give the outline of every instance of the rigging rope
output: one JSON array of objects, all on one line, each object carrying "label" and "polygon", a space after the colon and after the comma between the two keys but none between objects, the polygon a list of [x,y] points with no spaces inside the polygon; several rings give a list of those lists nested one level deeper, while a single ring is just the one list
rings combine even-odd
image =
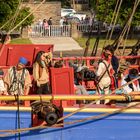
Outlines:
[{"label": "rigging rope", "polygon": [[[18,129],[20,129],[20,112],[19,107],[20,103],[19,96],[18,93],[16,96],[15,94],[15,99],[17,103],[17,119],[18,125]],[[22,139],[21,138],[20,132],[19,130],[18,136],[18,140]]]},{"label": "rigging rope", "polygon": [[135,3],[130,17],[123,30],[121,34],[118,39],[119,40],[118,44],[117,42],[117,48],[116,49],[117,51],[119,47],[121,42],[120,41],[121,40],[123,39],[125,34],[129,28],[130,24],[131,25],[133,17],[137,7],[138,7],[140,0],[135,0]]},{"label": "rigging rope", "polygon": [[119,4],[117,12],[115,17],[113,26],[109,37],[109,43],[112,37],[113,32],[115,27],[115,25],[117,21],[118,16],[122,3],[123,0],[120,0],[120,4]]},{"label": "rigging rope", "polygon": [[[0,131],[1,132],[11,132],[7,134],[4,134],[3,136],[6,135],[4,136],[8,135],[7,136],[12,134],[19,133],[19,130],[21,132],[31,130],[42,128],[40,129],[44,128],[48,128],[45,126],[40,126],[36,127],[28,128],[18,129],[14,131],[15,130],[6,130]],[[58,122],[59,122],[65,119],[66,118],[67,118],[78,112],[87,107],[90,106],[90,105],[95,103],[99,100],[101,100],[105,98],[107,96],[105,95],[101,97],[93,102],[89,103],[91,104],[86,105],[83,107],[71,113],[66,116],[63,117],[58,120]],[[135,79],[122,86],[121,87],[116,89],[117,90],[112,91],[112,93],[111,94],[115,92],[115,91],[120,89],[129,84],[135,81],[136,80],[140,79],[140,77],[139,77]],[[113,112],[113,115],[115,113],[119,113],[120,111],[124,109],[124,110],[131,107],[131,106],[127,107],[126,107],[122,109],[118,110],[118,112],[116,111]],[[134,105],[133,106],[139,105],[137,104],[140,104],[140,103],[138,103]],[[106,113],[106,115],[110,115],[110,113]],[[55,126],[59,125],[60,127],[60,124],[55,124],[57,125],[53,125]],[[90,117],[89,117],[90,120],[92,118]],[[16,26],[16,29],[18,26],[20,25]],[[67,124],[69,123],[71,122],[67,122]],[[87,119],[86,120],[88,120],[88,117]],[[83,119],[84,120],[85,122],[85,119]],[[2,138],[2,135],[0,135],[1,136]],[[104,118],[104,115],[103,116]],[[75,124],[75,121],[74,122]]]},{"label": "rigging rope", "polygon": [[[76,120],[74,121],[61,123],[50,126],[53,127],[60,127],[64,125],[70,125],[83,122],[92,120],[96,120],[100,119],[104,117],[108,117],[108,116],[116,114],[124,111],[131,108],[136,106],[140,104],[140,102],[137,102],[137,103],[121,108],[117,110],[105,113],[95,116],[85,118],[80,120]],[[0,137],[4,137],[14,134],[21,132],[31,131],[32,130],[42,129],[51,128],[48,126],[35,126],[37,127],[25,128],[13,130],[1,130],[0,132],[7,132],[4,134],[0,134]]]},{"label": "rigging rope", "polygon": [[[122,51],[122,55],[124,55],[125,49],[126,48],[126,40],[127,40],[131,25],[131,24],[128,25],[128,30],[127,30],[126,37],[124,41],[124,44],[123,44],[123,51]],[[140,1],[138,3],[136,3],[136,0],[134,5],[137,5],[133,9],[132,13],[133,13],[134,16],[134,13],[135,13],[136,9],[138,7]],[[132,19],[131,19],[131,22],[132,22]],[[132,17],[133,18],[133,17]]]},{"label": "rigging rope", "polygon": [[44,0],[39,4],[38,5],[38,6],[31,11],[30,14],[29,14],[21,21],[12,29],[8,32],[11,33],[13,31],[19,26],[30,16],[43,4],[46,0]]},{"label": "rigging rope", "polygon": [[[15,19],[15,17],[19,14],[15,14],[19,12],[18,11],[20,7],[22,0],[19,0],[19,3],[15,13],[9,20],[8,18],[8,21],[0,27],[0,30],[4,28],[7,24],[11,22],[11,20]],[[23,7],[26,7],[28,3],[25,3],[27,4]]]},{"label": "rigging rope", "polygon": [[[96,100],[91,102],[91,103],[88,104],[81,108],[80,108],[73,112],[65,116],[58,120],[58,122],[62,121],[63,120],[68,117],[69,117],[82,110],[86,108],[100,100],[102,100],[107,96],[105,95],[102,96]],[[110,93],[110,95],[121,89],[127,85],[128,85],[139,79],[140,79],[140,76],[138,77],[137,78],[132,80],[129,82],[114,90]]]},{"label": "rigging rope", "polygon": [[[99,21],[98,25],[97,36],[92,50],[91,56],[96,56],[98,48],[98,47],[99,42],[101,33],[101,29],[100,25],[101,26]],[[93,62],[95,61],[91,61]],[[92,63],[92,64],[93,64],[94,63]]]},{"label": "rigging rope", "polygon": [[[115,9],[113,13],[112,19],[111,20],[110,27],[113,23],[113,22],[116,12],[118,8],[119,0],[117,0],[117,5],[116,3]],[[103,48],[106,46],[106,42],[109,36],[110,30],[108,30],[107,33],[106,38],[104,43]]]},{"label": "rigging rope", "polygon": [[[35,12],[46,0],[43,0],[42,2],[38,4],[38,6],[33,9],[25,18],[21,21],[13,28],[6,34],[8,35],[9,34],[22,24],[25,20]],[[0,54],[1,55],[3,51],[4,47],[4,46],[6,42],[4,42],[1,47]],[[7,37],[7,36],[6,35],[6,37]]]},{"label": "rigging rope", "polygon": [[9,30],[12,28],[16,20],[19,13],[22,0],[19,0],[19,3],[15,13],[12,19],[12,21],[10,25]]}]

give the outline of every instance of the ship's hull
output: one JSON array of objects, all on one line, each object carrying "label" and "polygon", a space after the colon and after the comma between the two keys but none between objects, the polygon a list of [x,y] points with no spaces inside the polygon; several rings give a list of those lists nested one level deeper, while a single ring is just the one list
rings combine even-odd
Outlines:
[{"label": "ship's hull", "polygon": [[[104,117],[99,119],[87,121],[79,123],[68,125],[64,125],[64,127],[58,128],[53,128],[41,129],[29,131],[24,132],[20,134],[21,140],[139,140],[140,138],[140,132],[139,134],[140,126],[140,113],[138,109],[135,109],[135,110],[128,112],[116,114]],[[0,129],[2,130],[17,129],[18,127],[18,115],[17,111],[13,110],[9,111],[10,110],[1,110],[0,113]],[[98,116],[103,113],[111,109],[102,109],[106,111],[102,111],[97,109],[97,111],[91,109],[91,111],[86,111],[77,113],[74,115],[64,120],[66,121],[63,122],[73,121],[82,119],[93,116]],[[23,128],[27,128],[31,127],[32,121],[31,112],[29,111],[20,111],[20,127]],[[4,137],[0,137],[0,140],[18,140],[19,135],[18,134],[11,135]],[[65,115],[71,112],[65,112],[64,115]],[[0,134],[6,134],[1,132]]]}]

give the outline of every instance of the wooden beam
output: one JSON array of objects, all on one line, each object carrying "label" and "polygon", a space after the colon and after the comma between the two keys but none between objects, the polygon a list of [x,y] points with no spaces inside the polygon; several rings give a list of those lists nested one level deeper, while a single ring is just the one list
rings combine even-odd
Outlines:
[{"label": "wooden beam", "polygon": [[[49,95],[28,95],[26,96],[19,96],[19,100],[29,101],[36,100],[40,100],[40,98],[45,101],[46,99],[46,101],[49,100],[53,100],[51,99],[56,100],[96,100],[100,98],[102,96],[98,95],[57,95],[53,96]],[[125,96],[121,95],[108,95],[104,98],[107,99],[120,101],[124,101],[125,100]],[[0,100],[8,101],[13,100],[15,100],[15,96],[0,96]],[[140,100],[140,92],[134,92],[130,94],[133,94],[133,99],[138,100]]]}]

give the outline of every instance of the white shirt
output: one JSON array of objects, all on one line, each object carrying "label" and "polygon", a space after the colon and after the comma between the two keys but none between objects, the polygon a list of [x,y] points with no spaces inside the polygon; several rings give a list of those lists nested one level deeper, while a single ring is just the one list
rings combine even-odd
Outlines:
[{"label": "white shirt", "polygon": [[[127,86],[123,87],[123,92],[126,94],[128,94],[133,91],[132,88],[129,87],[129,85],[125,85]],[[132,85],[134,89],[134,91],[140,91],[139,81],[137,85],[137,87],[133,82]],[[125,77],[122,79],[121,86],[127,83],[127,81],[125,81],[125,78],[127,77]]]},{"label": "white shirt", "polygon": [[60,19],[60,26],[63,26],[64,19]]},{"label": "white shirt", "polygon": [[[105,62],[108,68],[109,67],[108,69],[109,72],[112,66],[111,65],[109,66],[108,61],[107,63],[105,60],[103,64],[103,62],[100,62],[98,68],[97,72],[96,70],[96,75],[103,78],[100,78],[102,79],[98,78],[100,79],[99,84],[100,88],[103,89],[104,87],[108,87],[111,83],[111,79],[106,69],[105,63],[104,65]],[[103,74],[103,77],[102,76]]]},{"label": "white shirt", "polygon": [[1,78],[0,81],[0,92],[6,91],[6,89],[4,85],[4,82]]}]

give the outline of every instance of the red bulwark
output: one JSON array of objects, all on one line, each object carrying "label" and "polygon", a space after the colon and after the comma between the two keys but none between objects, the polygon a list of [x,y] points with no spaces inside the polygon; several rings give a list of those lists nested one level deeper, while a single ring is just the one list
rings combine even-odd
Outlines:
[{"label": "red bulwark", "polygon": [[[51,68],[51,77],[50,75],[51,79],[52,93],[52,95],[74,95],[74,77],[73,68]],[[75,102],[71,100],[72,101],[62,101],[63,107],[65,106],[65,107],[70,105],[70,106],[74,105]],[[59,106],[60,106],[61,102],[59,101],[54,101],[54,103]]]},{"label": "red bulwark", "polygon": [[15,45],[11,44],[8,44],[3,46],[3,49],[0,50],[0,66],[12,66],[17,64],[20,57],[24,57],[28,59],[28,66],[32,66],[33,60],[34,60],[36,55],[39,51],[52,52],[53,52],[53,45],[42,45],[36,44],[38,45],[30,44],[21,44],[23,45],[19,44],[21,45],[17,44],[19,45],[13,44]]}]

